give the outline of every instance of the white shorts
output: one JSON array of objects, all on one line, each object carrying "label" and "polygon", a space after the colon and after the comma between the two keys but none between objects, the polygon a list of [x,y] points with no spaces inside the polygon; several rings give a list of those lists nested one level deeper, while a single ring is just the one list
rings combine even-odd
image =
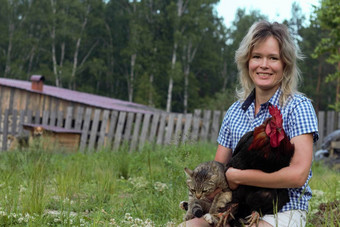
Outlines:
[{"label": "white shorts", "polygon": [[273,226],[274,227],[305,227],[306,223],[306,211],[302,210],[290,210],[271,215],[266,215],[261,218],[261,220],[263,220],[267,222]]}]

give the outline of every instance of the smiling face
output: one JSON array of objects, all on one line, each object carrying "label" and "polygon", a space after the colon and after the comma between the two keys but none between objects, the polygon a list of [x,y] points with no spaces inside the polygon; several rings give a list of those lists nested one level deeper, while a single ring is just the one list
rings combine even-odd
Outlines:
[{"label": "smiling face", "polygon": [[263,41],[254,46],[248,64],[249,74],[256,88],[267,92],[274,93],[280,85],[283,75],[283,68],[284,64],[280,56],[280,50],[278,41],[274,37],[270,36]]}]

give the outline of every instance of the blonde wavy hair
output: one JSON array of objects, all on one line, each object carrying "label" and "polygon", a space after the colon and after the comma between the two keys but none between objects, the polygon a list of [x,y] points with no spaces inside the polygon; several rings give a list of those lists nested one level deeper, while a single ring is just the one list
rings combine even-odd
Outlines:
[{"label": "blonde wavy hair", "polygon": [[241,88],[236,90],[236,95],[239,100],[244,101],[255,87],[253,82],[249,74],[248,65],[254,46],[263,41],[269,37],[273,37],[278,41],[280,50],[280,57],[284,63],[283,76],[281,83],[281,88],[282,94],[280,98],[280,105],[284,105],[288,99],[292,94],[299,93],[297,90],[298,84],[301,78],[299,69],[297,65],[297,60],[303,60],[299,47],[294,42],[286,26],[277,22],[271,23],[267,21],[261,21],[253,24],[244,38],[235,54],[235,59],[239,73],[239,81]]}]

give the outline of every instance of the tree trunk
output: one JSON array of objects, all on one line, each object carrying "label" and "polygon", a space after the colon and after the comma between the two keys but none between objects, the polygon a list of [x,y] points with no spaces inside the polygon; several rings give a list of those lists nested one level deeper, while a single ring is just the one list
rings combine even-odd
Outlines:
[{"label": "tree trunk", "polygon": [[88,5],[87,8],[86,14],[82,25],[81,27],[81,31],[76,43],[76,47],[75,49],[73,61],[73,65],[72,69],[70,85],[69,87],[74,90],[76,89],[75,77],[77,69],[78,63],[78,58],[81,41],[83,32],[84,32],[87,23],[88,17],[88,15],[90,11],[90,5]]},{"label": "tree trunk", "polygon": [[176,56],[177,48],[177,43],[175,42],[174,44],[172,57],[171,70],[169,81],[168,90],[167,100],[166,111],[169,112],[171,111],[172,93],[173,87],[173,74],[175,70],[175,67],[177,55]]},{"label": "tree trunk", "polygon": [[150,106],[154,106],[153,97],[153,89],[152,91],[153,85],[154,76],[152,73],[149,78],[150,87],[149,91],[148,100],[148,105]]},{"label": "tree trunk", "polygon": [[131,61],[130,65],[131,69],[130,74],[130,79],[128,81],[128,98],[131,103],[133,100],[134,81],[134,70],[136,59],[137,54],[132,54],[131,57]]},{"label": "tree trunk", "polygon": [[55,79],[55,83],[56,87],[60,87],[60,79],[58,73],[58,69],[56,55],[56,43],[55,45],[56,37],[56,23],[55,19],[56,13],[56,2],[53,0],[51,0],[51,5],[53,17],[54,18],[52,24],[50,34],[52,40],[51,43],[52,60],[53,66],[53,72]]},{"label": "tree trunk", "polygon": [[[339,105],[340,93],[340,77],[338,77],[337,80],[336,95],[336,104]],[[338,72],[340,72],[340,60],[338,63]],[[340,47],[338,50],[339,56],[340,54]]]},{"label": "tree trunk", "polygon": [[227,75],[227,63],[226,59],[223,63],[223,69],[221,73],[223,80],[223,84],[222,91],[224,92],[226,91],[227,83],[227,78],[228,80]]},{"label": "tree trunk", "polygon": [[188,92],[189,82],[190,66],[195,56],[197,49],[198,48],[194,48],[192,51],[192,43],[190,40],[188,44],[185,48],[186,51],[184,51],[185,54],[183,55],[184,69],[184,99],[183,103],[184,113],[187,113],[188,107],[188,99],[189,97]]},{"label": "tree trunk", "polygon": [[4,75],[4,77],[7,77],[9,74],[11,70],[11,56],[13,41],[14,25],[12,22],[10,20],[8,29],[9,35],[8,47],[7,50],[6,63]]},{"label": "tree trunk", "polygon": [[320,102],[320,91],[321,87],[322,73],[322,65],[323,59],[319,59],[318,70],[318,76],[317,80],[316,93],[317,97],[316,102],[315,110],[318,114]]}]

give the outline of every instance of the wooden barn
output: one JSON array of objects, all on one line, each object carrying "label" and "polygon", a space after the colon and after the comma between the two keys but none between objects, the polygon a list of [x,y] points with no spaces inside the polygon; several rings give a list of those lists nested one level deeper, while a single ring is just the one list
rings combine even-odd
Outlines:
[{"label": "wooden barn", "polygon": [[30,81],[15,80],[15,79],[0,78],[0,105],[2,110],[7,109],[26,110],[24,109],[38,110],[42,113],[45,111],[65,111],[71,106],[75,110],[79,107],[97,109],[95,108],[102,109],[132,112],[138,113],[139,112],[145,113],[159,111],[153,108],[148,107],[144,105],[134,103],[87,93],[75,91],[48,85],[44,85],[44,77],[39,75],[33,75]]},{"label": "wooden barn", "polygon": [[[216,141],[217,136],[223,114],[221,111],[197,110],[192,114],[170,113],[143,105],[101,96],[52,86],[44,85],[44,77],[39,75],[33,75],[30,81],[0,78],[0,140],[1,150],[7,150],[9,144],[8,135],[17,136],[28,131],[34,137],[34,129],[38,127],[42,128],[44,133],[49,136],[52,141],[58,141],[63,145],[75,151],[80,150],[96,150],[109,146],[113,149],[117,149],[123,144],[128,144],[131,151],[135,150],[146,142],[162,145],[183,143],[189,140],[195,141],[202,140]],[[70,141],[71,136],[74,140]]]}]

